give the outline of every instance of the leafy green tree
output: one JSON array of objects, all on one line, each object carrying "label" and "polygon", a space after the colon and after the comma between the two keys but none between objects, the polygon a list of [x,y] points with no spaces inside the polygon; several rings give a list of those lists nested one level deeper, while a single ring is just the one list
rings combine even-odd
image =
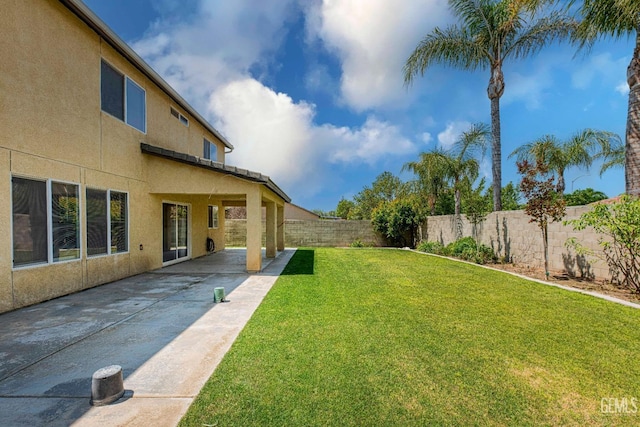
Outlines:
[{"label": "leafy green tree", "polygon": [[596,40],[605,37],[633,37],[636,41],[635,46],[630,63],[627,69],[627,82],[630,89],[628,106],[625,151],[625,185],[627,193],[636,196],[640,195],[640,1],[636,0],[571,0],[570,4],[580,4],[579,12],[582,19],[574,38],[579,42],[580,48],[591,47]]},{"label": "leafy green tree", "polygon": [[531,163],[541,162],[546,164],[551,171],[558,174],[558,191],[563,194],[566,186],[564,176],[565,170],[570,167],[589,168],[597,152],[604,153],[617,145],[615,141],[620,139],[615,133],[590,129],[586,129],[577,133],[564,142],[552,135],[546,135],[532,142],[523,145],[515,149],[509,156],[510,158],[516,156],[517,161],[527,160]]},{"label": "leafy green tree", "polygon": [[476,188],[468,188],[463,195],[465,208],[465,213],[467,218],[472,225],[473,238],[476,242],[479,241],[478,231],[480,224],[484,222],[490,210],[490,204],[488,199],[482,194],[485,190],[485,180],[483,177]]},{"label": "leafy green tree", "polygon": [[502,189],[502,204],[503,210],[518,210],[522,208],[520,201],[520,192],[517,186],[512,183],[514,182],[510,182]]},{"label": "leafy green tree", "polygon": [[338,202],[335,213],[339,218],[345,219],[349,218],[351,211],[355,208],[355,204],[353,201],[343,198]]},{"label": "leafy green tree", "polygon": [[435,204],[435,215],[450,215],[454,214],[455,210],[455,200],[454,193],[451,188],[446,188],[439,196]]},{"label": "leafy green tree", "polygon": [[[507,211],[510,210],[518,210],[523,208],[523,204],[521,202],[521,194],[519,188],[510,181],[507,185],[503,187],[501,192],[502,206],[503,210]],[[493,202],[491,190],[489,188],[485,194],[485,197],[488,201],[490,207],[492,206]]]},{"label": "leafy green tree", "polygon": [[550,11],[538,17],[535,2],[507,0],[449,0],[450,8],[461,23],[443,29],[436,28],[422,40],[404,64],[404,80],[406,85],[410,85],[417,74],[423,75],[426,69],[435,64],[443,64],[467,70],[489,69],[490,77],[487,92],[491,105],[493,200],[494,210],[502,210],[501,201],[501,146],[500,99],[504,92],[505,85],[502,68],[505,61],[519,59],[532,55],[551,42],[568,37],[576,25],[575,21],[561,11]]},{"label": "leafy green tree", "polygon": [[520,184],[520,188],[526,200],[525,213],[531,217],[530,222],[535,222],[542,232],[544,253],[545,273],[547,281],[549,277],[548,256],[548,224],[556,221],[560,221],[564,216],[566,211],[565,202],[557,188],[557,184],[554,183],[554,177],[550,175],[548,165],[538,160],[535,165],[526,160],[517,163],[518,171],[522,176],[522,180]]},{"label": "leafy green tree", "polygon": [[583,206],[595,202],[602,200],[607,199],[607,195],[601,191],[597,191],[591,188],[587,188],[583,190],[580,189],[568,194],[564,195],[567,206]]},{"label": "leafy green tree", "polygon": [[363,190],[354,196],[354,207],[350,212],[349,219],[371,219],[371,212],[381,203],[385,201],[391,201],[395,199],[402,185],[401,180],[390,172],[386,171],[377,176],[371,187],[364,187]]},{"label": "leafy green tree", "polygon": [[395,245],[401,247],[414,245],[416,229],[419,224],[419,220],[418,216],[411,205],[408,201],[399,199],[390,202],[386,201],[382,203],[372,211],[372,224],[375,230],[381,233]]},{"label": "leafy green tree", "polygon": [[[592,210],[581,215],[580,219],[565,221],[576,230],[583,230],[587,227],[591,227],[602,236],[597,240],[603,251],[602,256],[609,266],[613,281],[635,292],[640,294],[640,199],[623,194],[619,201],[610,204],[598,203],[593,206]],[[580,254],[598,255],[581,244],[573,237],[567,241],[567,246],[572,247]]]}]

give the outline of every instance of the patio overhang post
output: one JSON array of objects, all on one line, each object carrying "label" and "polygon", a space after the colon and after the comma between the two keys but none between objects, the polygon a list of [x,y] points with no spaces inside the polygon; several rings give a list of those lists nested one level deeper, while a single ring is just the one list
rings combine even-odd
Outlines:
[{"label": "patio overhang post", "polygon": [[267,258],[276,258],[276,248],[277,244],[276,237],[276,230],[277,226],[276,221],[276,203],[271,201],[266,201],[266,254]]},{"label": "patio overhang post", "polygon": [[285,249],[284,236],[284,205],[280,206],[277,206],[276,223],[277,221],[277,251],[282,251]]},{"label": "patio overhang post", "polygon": [[247,218],[246,225],[246,233],[247,231],[246,242],[247,249],[246,256],[246,268],[249,273],[255,273],[261,271],[262,254],[261,251],[262,229],[262,213],[261,190],[256,186],[246,193],[246,214]]}]

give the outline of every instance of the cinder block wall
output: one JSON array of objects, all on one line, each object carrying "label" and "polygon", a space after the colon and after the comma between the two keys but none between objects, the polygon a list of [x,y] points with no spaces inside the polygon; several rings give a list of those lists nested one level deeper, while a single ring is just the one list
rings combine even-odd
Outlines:
[{"label": "cinder block wall", "polygon": [[[349,246],[358,239],[368,246],[386,246],[384,239],[373,230],[370,221],[348,221],[344,220],[330,221],[308,220],[295,220],[287,219],[285,223],[285,245],[289,247],[311,246],[316,247],[342,247]],[[235,220],[227,219],[225,225],[225,237],[227,246],[246,246],[246,220]],[[263,221],[263,240],[261,244],[265,245],[265,224]]]},{"label": "cinder block wall", "polygon": [[[485,221],[474,230],[474,226],[462,214],[462,236],[475,236],[482,243],[490,247],[500,256],[515,263],[539,268],[544,265],[542,233],[536,224],[529,222],[530,217],[520,210],[489,213]],[[577,276],[589,276],[601,279],[610,277],[608,267],[603,261],[582,257],[565,247],[566,240],[571,237],[575,237],[584,245],[599,252],[598,238],[601,236],[590,229],[575,233],[570,225],[565,226],[560,222],[549,224],[549,262],[551,271],[566,271]],[[422,228],[422,240],[437,241],[445,245],[455,240],[456,223],[454,215],[429,217]],[[590,210],[589,206],[567,207],[565,220],[577,219],[581,214]]]}]

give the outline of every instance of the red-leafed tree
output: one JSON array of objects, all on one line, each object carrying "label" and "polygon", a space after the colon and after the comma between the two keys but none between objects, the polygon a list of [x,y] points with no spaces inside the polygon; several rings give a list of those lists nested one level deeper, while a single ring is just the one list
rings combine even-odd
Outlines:
[{"label": "red-leafed tree", "polygon": [[549,172],[549,167],[540,161],[533,164],[526,160],[517,163],[518,171],[522,178],[520,185],[520,190],[526,200],[525,213],[531,217],[530,222],[535,222],[542,232],[544,253],[545,273],[547,281],[549,277],[548,256],[548,224],[561,220],[565,215],[566,209],[566,205],[561,193],[558,188],[557,183],[555,183],[556,177]]}]

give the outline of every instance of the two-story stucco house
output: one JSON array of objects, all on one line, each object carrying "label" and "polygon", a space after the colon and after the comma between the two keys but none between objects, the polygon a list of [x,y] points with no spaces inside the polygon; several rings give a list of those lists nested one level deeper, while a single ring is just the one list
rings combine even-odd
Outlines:
[{"label": "two-story stucco house", "polygon": [[265,175],[226,165],[225,157],[234,147],[79,0],[4,0],[0,18],[0,237],[0,313],[202,255],[213,249],[224,250],[224,206],[247,206],[247,271],[261,270],[262,209],[266,206],[266,256],[271,257],[284,248],[283,213],[288,196]]}]

